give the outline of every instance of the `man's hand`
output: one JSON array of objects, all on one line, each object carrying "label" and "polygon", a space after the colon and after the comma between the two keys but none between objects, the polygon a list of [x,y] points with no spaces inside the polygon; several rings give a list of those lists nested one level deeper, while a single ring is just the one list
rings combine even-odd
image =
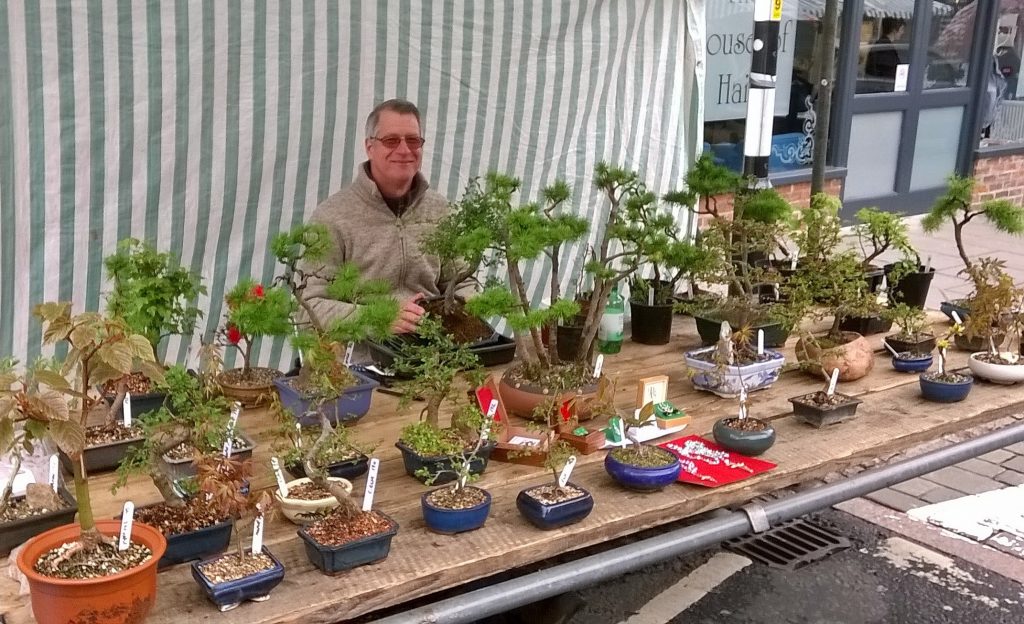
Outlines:
[{"label": "man's hand", "polygon": [[412,333],[416,331],[420,320],[426,311],[420,306],[416,302],[423,298],[423,293],[418,293],[411,298],[403,302],[400,309],[398,317],[392,325],[392,331],[397,334]]}]

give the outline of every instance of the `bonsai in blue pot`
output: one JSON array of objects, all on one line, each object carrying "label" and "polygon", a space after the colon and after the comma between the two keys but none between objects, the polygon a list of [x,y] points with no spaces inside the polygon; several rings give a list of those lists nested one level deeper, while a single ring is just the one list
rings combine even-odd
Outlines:
[{"label": "bonsai in blue pot", "polygon": [[654,491],[659,490],[676,481],[681,469],[680,463],[677,457],[667,450],[643,443],[636,437],[635,429],[644,425],[654,415],[654,403],[648,403],[633,416],[615,416],[609,422],[617,422],[613,419],[622,419],[621,437],[628,439],[632,444],[609,451],[605,458],[604,466],[609,475],[617,482],[626,488],[641,491]]},{"label": "bonsai in blue pot", "polygon": [[[432,485],[438,479],[447,476],[454,476],[454,480],[447,486],[435,489],[422,495],[421,506],[423,517],[428,529],[437,533],[452,534],[474,530],[483,526],[489,514],[491,506],[491,495],[486,490],[468,485],[479,478],[479,474],[473,474],[472,468],[476,455],[486,442],[491,418],[485,416],[480,433],[474,446],[468,453],[454,447],[448,457],[451,467],[433,473],[417,476],[425,476],[425,484]],[[428,473],[428,468],[421,468],[421,472]]]},{"label": "bonsai in blue pot", "polygon": [[589,515],[594,505],[593,497],[588,490],[568,481],[568,474],[563,478],[562,474],[567,465],[575,464],[574,448],[565,441],[559,441],[549,447],[544,466],[552,472],[554,478],[552,482],[523,489],[517,496],[516,505],[521,514],[536,527],[546,530],[558,528],[581,521]]},{"label": "bonsai in blue pot", "polygon": [[[962,401],[967,397],[973,384],[973,379],[971,375],[948,371],[945,366],[946,360],[946,350],[948,346],[948,339],[942,339],[939,344],[937,371],[921,373],[919,379],[922,395],[926,400],[947,403]],[[953,333],[957,333],[961,329],[959,324],[954,324]]]},{"label": "bonsai in blue pot", "polygon": [[[198,465],[198,479],[202,497],[222,515],[239,518],[235,523],[236,549],[192,564],[192,575],[210,600],[223,611],[234,609],[244,600],[261,601],[268,599],[270,591],[284,579],[284,568],[280,561],[262,546],[262,531],[263,519],[276,503],[270,492],[265,490],[258,493],[240,494],[243,485],[252,478],[252,459],[240,460],[215,455],[202,458]],[[253,535],[252,543],[246,548],[244,536]]]}]

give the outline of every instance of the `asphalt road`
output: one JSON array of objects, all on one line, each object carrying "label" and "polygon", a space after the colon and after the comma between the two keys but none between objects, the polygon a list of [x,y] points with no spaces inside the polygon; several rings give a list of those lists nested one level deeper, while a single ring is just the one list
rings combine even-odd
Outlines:
[{"label": "asphalt road", "polygon": [[[849,538],[854,547],[792,572],[776,570],[757,564],[747,565],[669,621],[674,623],[741,624],[961,624],[1024,624],[1024,588],[1014,582],[979,567],[926,550],[875,526],[832,509],[813,518]],[[576,593],[583,606],[567,621],[573,624],[618,624],[641,610],[650,600],[685,577],[714,555],[714,551],[671,560]],[[548,619],[536,611],[526,621],[539,624]]]}]

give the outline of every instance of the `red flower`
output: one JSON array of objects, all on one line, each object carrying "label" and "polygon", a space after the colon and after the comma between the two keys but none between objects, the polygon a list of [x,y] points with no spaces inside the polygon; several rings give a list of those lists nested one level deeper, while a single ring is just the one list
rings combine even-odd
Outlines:
[{"label": "red flower", "polygon": [[561,405],[560,410],[561,415],[563,422],[567,422],[571,419],[570,404],[567,400]]},{"label": "red flower", "polygon": [[259,299],[263,299],[265,294],[262,284],[256,284],[251,291],[251,295]]},{"label": "red flower", "polygon": [[242,338],[242,334],[238,328],[232,324],[227,327],[226,335],[228,340],[231,344],[238,344]]}]

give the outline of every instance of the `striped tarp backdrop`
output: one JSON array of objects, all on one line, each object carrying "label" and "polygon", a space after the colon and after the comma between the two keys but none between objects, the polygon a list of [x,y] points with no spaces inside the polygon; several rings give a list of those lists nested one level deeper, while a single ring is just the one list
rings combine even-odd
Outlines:
[{"label": "striped tarp backdrop", "polygon": [[[40,326],[29,312],[40,301],[71,300],[76,311],[103,309],[107,283],[101,261],[123,237],[145,238],[203,275],[208,294],[199,304],[206,314],[195,336],[168,340],[164,360],[183,362],[222,320],[224,293],[242,276],[269,281],[276,270],[267,248],[273,236],[302,222],[319,201],[348,183],[363,158],[364,118],[375,102],[398,96],[417,102],[424,115],[424,173],[433,187],[457,199],[469,178],[496,169],[522,178],[524,202],[559,176],[571,182],[576,210],[591,214],[601,199],[591,186],[593,165],[601,159],[639,169],[657,192],[675,187],[701,144],[703,73],[703,0],[456,1],[226,0],[0,0],[0,352],[28,362],[43,353]],[[263,365],[282,365],[289,354],[285,340],[265,341],[256,358]],[[527,273],[538,299],[547,276],[538,269]],[[566,260],[578,267],[583,245],[566,251]]]}]

